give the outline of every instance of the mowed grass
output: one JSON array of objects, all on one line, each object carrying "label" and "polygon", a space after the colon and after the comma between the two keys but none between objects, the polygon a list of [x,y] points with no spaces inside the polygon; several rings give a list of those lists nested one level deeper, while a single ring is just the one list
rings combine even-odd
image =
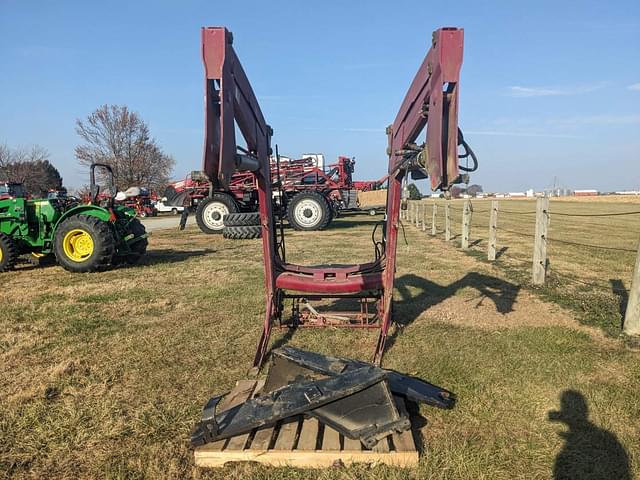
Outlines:
[{"label": "mowed grass", "polygon": [[[93,274],[73,275],[58,267],[35,269],[25,267],[2,275],[0,322],[0,474],[18,478],[297,478],[301,479],[366,478],[420,478],[481,479],[550,478],[555,470],[566,471],[567,452],[573,469],[588,468],[595,460],[607,473],[616,474],[621,458],[609,455],[612,437],[603,434],[610,431],[627,457],[632,474],[640,475],[640,354],[622,341],[579,323],[572,312],[548,301],[513,278],[500,265],[492,265],[406,225],[407,244],[399,243],[395,317],[400,327],[393,329],[384,366],[419,376],[456,392],[459,402],[451,412],[422,407],[420,412],[429,422],[421,428],[423,451],[418,469],[358,466],[314,471],[240,464],[217,470],[196,470],[188,439],[203,404],[213,394],[227,391],[249,371],[261,329],[264,301],[261,244],[256,241],[230,241],[195,230],[154,232],[148,255],[140,266]],[[323,262],[354,263],[372,258],[371,228],[382,217],[354,216],[338,219],[332,229],[318,233],[287,232],[288,260],[310,264]],[[273,340],[323,352],[371,359],[377,332],[308,329],[295,332],[291,338],[276,330]],[[567,424],[549,420],[549,413],[560,409],[560,397],[573,390],[587,403],[593,428],[573,428],[567,437]],[[580,418],[568,405],[564,416]]]},{"label": "mowed grass", "polygon": [[[574,310],[582,323],[598,326],[612,336],[619,335],[627,302],[640,234],[640,214],[604,216],[610,213],[640,212],[640,197],[586,197],[582,199],[551,199],[548,250],[548,285],[538,290],[548,298]],[[499,203],[497,240],[498,256],[496,263],[511,279],[530,286],[535,225],[536,200],[518,200],[496,199]],[[472,201],[473,209],[471,235],[471,248],[467,253],[481,260],[486,260],[489,232],[489,217],[492,199],[477,199]],[[453,200],[451,204],[453,238],[452,243],[459,246],[464,200]],[[444,231],[444,200],[438,199],[439,211],[437,217],[438,232]],[[422,201],[426,208],[428,224],[430,229],[433,201]],[[438,233],[439,238],[444,238],[443,233]]]}]

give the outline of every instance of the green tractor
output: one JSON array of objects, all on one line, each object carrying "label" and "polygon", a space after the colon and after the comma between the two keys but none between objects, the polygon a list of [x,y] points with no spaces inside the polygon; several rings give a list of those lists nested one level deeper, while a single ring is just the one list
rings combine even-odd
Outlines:
[{"label": "green tractor", "polygon": [[[111,167],[103,164],[92,164],[90,168],[91,199],[89,204],[70,204],[63,199],[56,198],[44,199],[27,199],[21,185],[16,183],[0,183],[0,272],[10,269],[15,265],[20,255],[29,255],[34,259],[38,259],[55,256],[56,262],[70,272],[87,272],[103,270],[113,265],[125,262],[133,265],[145,254],[148,243],[146,229],[137,218],[133,209],[114,205],[115,186]],[[110,180],[111,196],[99,196],[100,189],[95,180],[95,167],[105,169]]]}]

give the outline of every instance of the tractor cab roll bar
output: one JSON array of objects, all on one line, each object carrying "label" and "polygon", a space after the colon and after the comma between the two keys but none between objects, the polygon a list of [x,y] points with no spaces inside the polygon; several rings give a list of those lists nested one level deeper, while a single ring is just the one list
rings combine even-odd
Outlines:
[{"label": "tractor cab roll bar", "polygon": [[[463,52],[463,29],[441,28],[433,33],[431,47],[415,77],[392,125],[387,128],[389,165],[388,170],[387,214],[381,241],[376,244],[376,257],[372,262],[355,265],[302,266],[286,263],[284,256],[282,230],[276,229],[272,207],[272,181],[270,173],[270,162],[272,129],[266,123],[252,88],[233,48],[233,35],[223,27],[207,27],[202,29],[202,53],[205,70],[205,135],[203,169],[215,187],[226,187],[233,173],[240,169],[254,171],[258,184],[266,295],[266,309],[263,328],[254,361],[255,368],[261,366],[266,356],[271,331],[274,324],[290,327],[305,326],[334,326],[379,328],[380,332],[373,361],[380,366],[387,335],[392,319],[392,305],[402,186],[410,173],[414,179],[430,177],[432,188],[447,191],[453,184],[462,181],[458,165],[458,111],[459,77]],[[360,312],[349,316],[342,313],[320,313],[309,302],[328,298],[352,300],[360,304]],[[234,122],[246,141],[247,149],[240,152],[236,143]],[[284,302],[292,300],[295,315],[288,321],[283,318]],[[426,140],[421,144],[415,143],[426,126]]]},{"label": "tractor cab roll bar", "polygon": [[96,181],[96,177],[95,172],[96,168],[101,168],[107,171],[109,178],[110,198],[110,202],[112,206],[116,193],[116,189],[113,171],[112,167],[110,165],[101,163],[92,163],[90,167],[90,198],[92,204],[98,204],[98,197],[100,192],[100,188]]}]

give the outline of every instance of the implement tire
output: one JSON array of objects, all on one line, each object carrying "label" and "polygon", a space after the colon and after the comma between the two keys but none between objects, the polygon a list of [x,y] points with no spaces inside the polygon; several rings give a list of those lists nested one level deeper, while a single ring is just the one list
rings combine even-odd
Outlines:
[{"label": "implement tire", "polygon": [[227,227],[248,226],[260,226],[260,212],[241,212],[239,213],[230,213],[226,215],[223,220],[225,228]]},{"label": "implement tire", "polygon": [[290,200],[287,210],[287,218],[289,223],[295,230],[310,231],[321,230],[327,227],[333,218],[332,209],[324,195],[316,191],[309,190],[298,193]]},{"label": "implement tire", "polygon": [[261,226],[257,226],[241,226],[225,227],[223,231],[223,237],[227,239],[238,239],[242,240],[251,239],[256,239],[261,238],[261,234],[262,230]]},{"label": "implement tire", "polygon": [[199,202],[196,211],[196,222],[201,231],[208,234],[221,234],[224,228],[224,216],[230,213],[235,213],[239,210],[235,201],[231,196],[224,193],[216,193],[211,197],[203,200]]},{"label": "implement tire", "polygon": [[115,239],[111,228],[108,223],[101,220],[96,217],[85,215],[74,215],[65,220],[56,230],[54,241],[54,251],[57,261],[62,267],[71,272],[82,273],[104,270],[111,266],[115,251]]},{"label": "implement tire", "polygon": [[3,233],[0,233],[0,273],[11,269],[15,266],[18,256],[18,252],[15,243],[12,238],[7,235]]}]

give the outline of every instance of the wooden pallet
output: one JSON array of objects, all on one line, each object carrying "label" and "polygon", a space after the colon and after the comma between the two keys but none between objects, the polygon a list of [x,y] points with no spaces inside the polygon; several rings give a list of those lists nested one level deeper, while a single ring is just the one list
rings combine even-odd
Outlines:
[{"label": "wooden pallet", "polygon": [[[381,441],[371,450],[364,449],[360,441],[347,438],[315,419],[299,416],[278,423],[274,426],[258,428],[249,433],[207,444],[196,448],[194,453],[196,465],[200,467],[221,467],[228,462],[251,461],[273,466],[291,466],[305,468],[320,468],[340,464],[362,463],[377,464],[382,463],[405,467],[417,465],[418,459],[418,451],[411,431],[390,435]],[[264,381],[241,380],[219,405],[218,410],[223,411],[233,407],[256,395],[263,386]],[[395,397],[398,408],[401,412],[407,412],[404,399]]]}]

